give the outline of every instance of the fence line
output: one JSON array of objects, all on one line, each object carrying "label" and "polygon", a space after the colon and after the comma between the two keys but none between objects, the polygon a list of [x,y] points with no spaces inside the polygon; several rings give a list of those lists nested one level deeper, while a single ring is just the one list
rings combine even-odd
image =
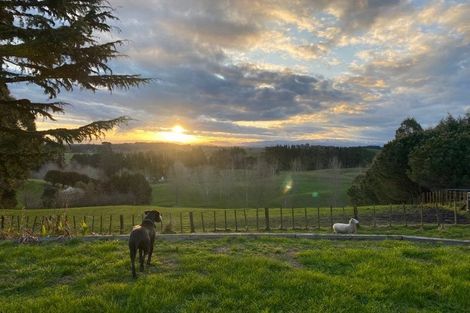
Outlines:
[{"label": "fence line", "polygon": [[[449,206],[434,204],[421,203],[412,205],[404,204],[378,207],[374,206],[346,208],[335,208],[331,206],[327,208],[265,208],[260,212],[259,208],[252,209],[214,210],[200,211],[199,215],[191,211],[187,212],[179,212],[179,219],[173,219],[172,215],[157,227],[160,232],[169,233],[226,232],[246,232],[250,230],[263,231],[275,231],[296,230],[312,231],[324,228],[331,229],[332,224],[338,222],[347,223],[350,217],[358,218],[361,227],[390,227],[394,226],[415,227],[450,225],[470,225],[470,212],[458,210],[456,204]],[[77,235],[94,233],[101,234],[124,234],[129,233],[134,225],[143,216],[127,215],[99,215],[69,215],[64,214],[55,216],[34,216],[34,220],[28,215],[0,215],[0,231],[18,231],[27,230],[35,234],[47,235],[60,233]],[[432,195],[424,195],[425,199],[438,199],[439,193]],[[99,217],[99,228],[95,225]],[[441,198],[445,199],[445,195],[441,193]]]}]

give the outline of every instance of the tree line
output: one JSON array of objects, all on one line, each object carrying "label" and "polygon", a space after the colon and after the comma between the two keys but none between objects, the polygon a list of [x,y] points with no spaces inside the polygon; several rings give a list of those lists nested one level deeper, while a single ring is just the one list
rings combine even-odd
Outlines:
[{"label": "tree line", "polygon": [[343,168],[364,167],[371,163],[374,157],[381,148],[377,146],[361,147],[342,147],[320,146],[304,144],[302,145],[281,145],[265,148],[265,157],[268,163],[274,163],[278,165],[279,170],[293,170],[298,171],[324,169],[332,167],[332,160],[339,162]]},{"label": "tree line", "polygon": [[133,152],[114,152],[121,149],[121,144],[113,145],[107,143],[103,146],[88,146],[88,152],[91,148],[94,153],[74,153],[70,161],[89,166],[102,169],[107,175],[126,169],[141,173],[153,182],[159,179],[168,177],[175,163],[179,162],[187,168],[193,168],[205,166],[212,166],[218,170],[227,169],[254,169],[260,160],[270,164],[274,168],[276,173],[280,171],[302,171],[341,167],[341,168],[364,167],[371,163],[374,157],[381,147],[336,147],[308,145],[281,145],[259,149],[244,148],[238,147],[205,149],[204,147],[181,147],[177,150],[156,149]]}]

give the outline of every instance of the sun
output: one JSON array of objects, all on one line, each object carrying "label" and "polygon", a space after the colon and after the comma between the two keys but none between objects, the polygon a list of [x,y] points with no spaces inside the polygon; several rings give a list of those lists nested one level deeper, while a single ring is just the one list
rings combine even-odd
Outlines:
[{"label": "sun", "polygon": [[185,132],[186,131],[183,127],[179,125],[176,125],[171,129],[173,133],[177,133],[180,134]]},{"label": "sun", "polygon": [[187,130],[183,127],[182,126],[177,124],[178,125],[173,126],[169,131],[164,131],[156,133],[155,139],[160,140],[167,141],[165,142],[186,143],[192,143],[196,141],[196,137],[194,135],[186,134]]}]

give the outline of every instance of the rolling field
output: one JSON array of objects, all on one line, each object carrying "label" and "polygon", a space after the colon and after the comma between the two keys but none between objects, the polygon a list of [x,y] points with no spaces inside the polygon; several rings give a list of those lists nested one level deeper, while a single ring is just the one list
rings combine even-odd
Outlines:
[{"label": "rolling field", "polygon": [[[211,192],[208,197],[203,197],[200,186],[196,183],[185,185],[184,190],[180,190],[177,199],[173,184],[153,184],[152,204],[160,206],[199,207],[237,208],[250,207],[278,207],[282,205],[298,207],[327,206],[334,203],[338,206],[346,205],[348,201],[347,191],[355,177],[365,169],[358,168],[337,169],[339,170],[328,169],[312,171],[290,172],[283,172],[262,182],[257,181],[245,182],[240,186],[233,187],[234,192],[222,196],[217,192]],[[265,189],[258,188],[260,184],[266,185]],[[288,191],[284,189],[287,185],[291,186]],[[313,192],[317,192],[317,197],[312,197]],[[261,200],[259,193],[264,193]]]},{"label": "rolling field", "polygon": [[135,280],[131,278],[127,244],[123,241],[104,241],[84,242],[73,240],[66,243],[51,243],[36,245],[19,245],[9,242],[0,242],[0,312],[235,312],[467,312],[470,305],[470,251],[468,247],[449,247],[401,242],[353,242],[317,241],[267,238],[253,239],[228,239],[197,241],[157,242],[153,264]]},{"label": "rolling field", "polygon": [[[152,185],[152,205],[164,207],[210,207],[227,208],[260,207],[264,206],[277,207],[281,205],[302,207],[321,206],[328,206],[336,201],[337,206],[348,204],[347,190],[356,176],[362,172],[362,167],[336,170],[327,169],[314,171],[292,172],[283,172],[263,182],[266,186],[266,190],[259,190],[259,182],[253,182],[249,185],[231,187],[238,192],[221,194],[215,191],[211,192],[205,198],[200,186],[194,182],[186,184],[178,192],[178,198],[176,198],[174,185],[166,183]],[[31,179],[18,191],[18,208],[35,206],[39,205],[45,182],[41,180]],[[283,193],[283,188],[290,182],[291,189],[287,193]],[[314,199],[311,192],[317,192],[318,196]],[[263,200],[259,195],[260,191],[264,193]]]}]

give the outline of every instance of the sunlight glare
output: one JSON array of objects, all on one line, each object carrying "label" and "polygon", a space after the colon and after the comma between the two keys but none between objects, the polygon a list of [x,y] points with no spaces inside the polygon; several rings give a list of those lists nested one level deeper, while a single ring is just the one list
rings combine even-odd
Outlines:
[{"label": "sunlight glare", "polygon": [[175,125],[169,130],[171,131],[164,131],[156,133],[155,136],[157,140],[162,140],[167,142],[182,143],[192,143],[196,141],[196,137],[193,135],[187,134],[184,132],[188,131],[180,125]]}]

